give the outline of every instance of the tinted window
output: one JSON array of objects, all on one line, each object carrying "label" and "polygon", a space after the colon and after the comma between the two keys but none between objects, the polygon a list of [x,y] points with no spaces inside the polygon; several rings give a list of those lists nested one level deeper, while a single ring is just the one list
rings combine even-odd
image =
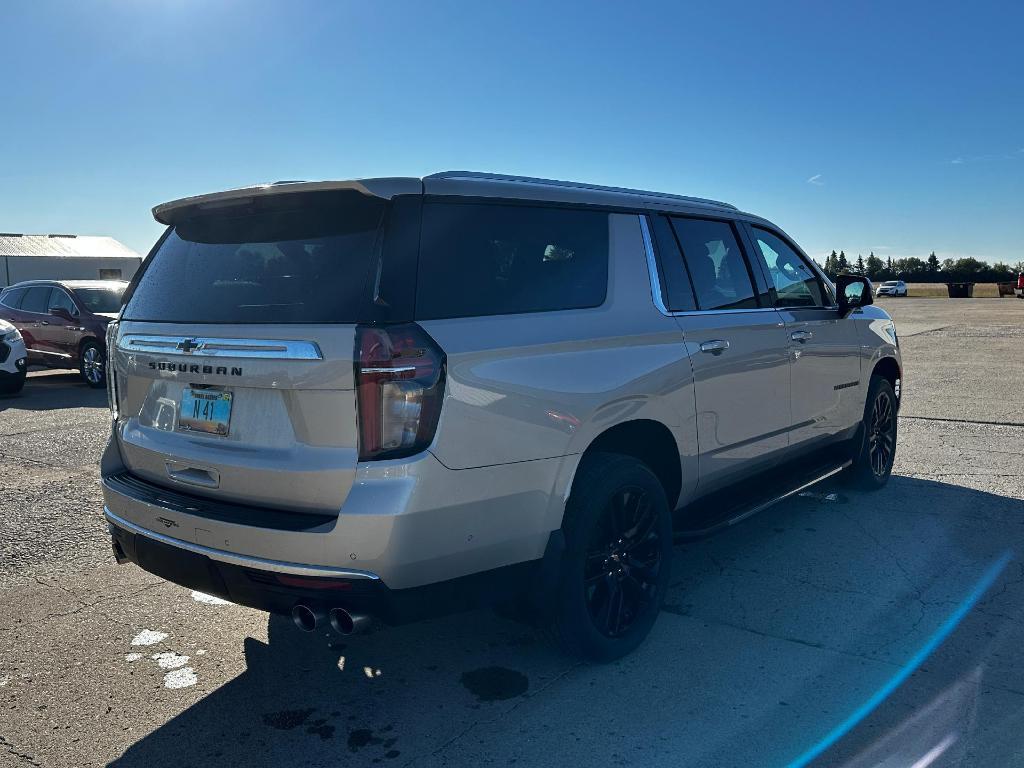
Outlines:
[{"label": "tinted window", "polygon": [[18,308],[25,291],[24,287],[7,291],[0,295],[0,303],[12,308]]},{"label": "tinted window", "polygon": [[178,222],[151,258],[126,307],[124,317],[131,320],[222,323],[355,322],[366,295],[367,275],[374,260],[378,231],[386,209],[386,202],[350,191],[335,193],[292,194],[258,199],[249,205]]},{"label": "tinted window", "polygon": [[75,288],[74,292],[78,298],[87,308],[91,313],[115,313],[119,310],[124,287],[119,288]]},{"label": "tinted window", "polygon": [[697,309],[689,276],[670,223],[667,217],[658,215],[648,217],[665,289],[665,299],[668,309],[675,311],[685,311]]},{"label": "tinted window", "polygon": [[44,314],[48,312],[48,302],[51,289],[49,286],[35,286],[27,289],[26,293],[21,302],[21,310],[28,312],[32,312]]},{"label": "tinted window", "polygon": [[692,279],[699,310],[756,308],[758,304],[745,259],[731,225],[727,222],[673,217],[672,223]]},{"label": "tinted window", "polygon": [[48,309],[50,310],[59,308],[63,308],[72,314],[77,314],[78,310],[74,302],[68,294],[63,290],[54,288],[51,292]]},{"label": "tinted window", "polygon": [[558,208],[477,204],[431,203],[424,205],[416,304],[416,317],[423,319],[491,315],[591,307],[603,304],[607,286],[609,247],[608,213]]},{"label": "tinted window", "polygon": [[779,237],[768,231],[756,227],[751,230],[776,292],[776,307],[824,306],[823,293],[820,283],[816,275],[807,263]]}]

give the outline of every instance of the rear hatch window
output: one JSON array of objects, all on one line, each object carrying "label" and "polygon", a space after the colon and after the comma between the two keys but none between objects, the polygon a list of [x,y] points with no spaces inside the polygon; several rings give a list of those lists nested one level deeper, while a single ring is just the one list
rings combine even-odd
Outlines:
[{"label": "rear hatch window", "polygon": [[364,305],[368,275],[376,261],[374,257],[388,202],[349,190],[339,192],[279,195],[209,212],[175,224],[150,259],[124,310],[124,320],[182,323],[355,323]]}]

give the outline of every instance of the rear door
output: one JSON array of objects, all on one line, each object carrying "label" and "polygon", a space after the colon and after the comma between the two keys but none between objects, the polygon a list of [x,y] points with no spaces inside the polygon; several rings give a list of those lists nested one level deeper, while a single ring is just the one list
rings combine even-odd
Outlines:
[{"label": "rear door", "polygon": [[759,226],[749,226],[749,231],[758,264],[767,277],[774,303],[786,326],[792,369],[792,406],[793,425],[791,440],[793,447],[841,436],[862,417],[864,399],[859,341],[855,322],[840,316],[831,293],[803,255],[780,232]]},{"label": "rear door", "polygon": [[[733,221],[672,216],[670,225],[683,258],[662,258],[662,266],[666,273],[673,269],[691,284],[697,307],[693,310],[674,313],[685,336],[694,372],[699,452],[699,489],[703,493],[722,486],[787,448],[790,423],[789,371],[786,332],[782,320],[773,308],[764,306]],[[659,235],[659,250],[664,252],[661,243],[668,235]]]},{"label": "rear door", "polygon": [[155,484],[206,497],[296,511],[338,511],[353,483],[358,453],[353,361],[356,322],[372,318],[374,307],[401,305],[402,295],[382,289],[384,225],[396,205],[352,190],[271,196],[229,205],[176,223],[151,258],[124,307],[113,357],[119,412],[116,430],[124,460],[131,473]]},{"label": "rear door", "polygon": [[45,364],[53,364],[57,362],[53,345],[48,333],[50,318],[48,311],[49,297],[52,288],[48,285],[32,285],[26,289],[19,306],[19,321],[29,354]]}]

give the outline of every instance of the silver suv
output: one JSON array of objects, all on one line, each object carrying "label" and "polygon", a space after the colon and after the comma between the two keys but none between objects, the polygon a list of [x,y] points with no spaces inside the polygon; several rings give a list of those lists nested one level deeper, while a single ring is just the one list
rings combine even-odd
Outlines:
[{"label": "silver suv", "polygon": [[116,556],[179,584],[271,612],[289,614],[303,630],[329,624],[345,635],[376,618],[390,624],[484,603],[500,604],[550,627],[569,651],[597,660],[615,659],[636,647],[653,627],[669,581],[674,538],[709,534],[843,469],[864,488],[885,485],[893,464],[902,365],[895,330],[864,277],[842,276],[834,286],[781,229],[725,203],[667,194],[490,174],[449,172],[426,177],[281,183],[176,200],[153,209],[167,229],[129,288],[121,315],[108,332],[113,433],[102,459],[105,510]]}]

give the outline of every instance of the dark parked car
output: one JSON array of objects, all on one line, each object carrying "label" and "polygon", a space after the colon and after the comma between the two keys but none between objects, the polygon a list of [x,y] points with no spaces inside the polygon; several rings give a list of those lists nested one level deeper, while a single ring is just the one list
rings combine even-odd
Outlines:
[{"label": "dark parked car", "polygon": [[77,281],[34,280],[20,283],[4,288],[0,294],[0,318],[8,321],[21,331],[27,350],[29,364],[57,368],[77,368],[88,386],[98,388],[105,386],[105,334],[107,323],[117,315],[127,282],[121,281],[81,280]]}]

